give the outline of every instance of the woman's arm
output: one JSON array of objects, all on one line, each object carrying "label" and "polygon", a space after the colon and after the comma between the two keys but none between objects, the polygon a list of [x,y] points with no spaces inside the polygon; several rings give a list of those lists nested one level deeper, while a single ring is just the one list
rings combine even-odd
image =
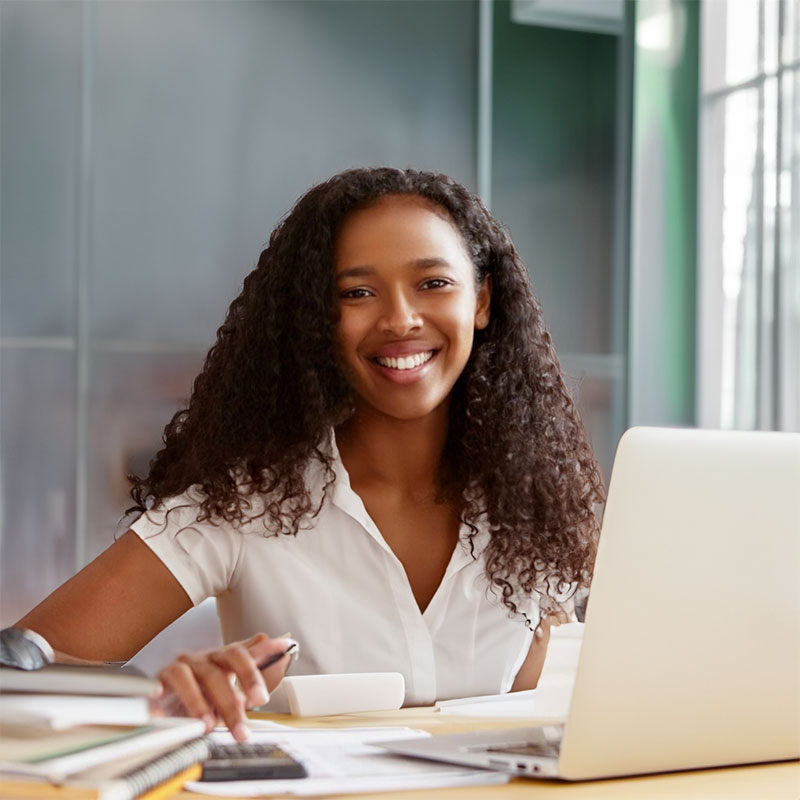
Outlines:
[{"label": "woman's arm", "polygon": [[29,628],[44,636],[55,650],[68,656],[99,661],[124,661],[129,659],[163,629],[191,607],[192,602],[177,580],[162,562],[134,532],[128,531],[98,557],[46,598],[19,621],[18,626]]},{"label": "woman's arm", "polygon": [[552,614],[545,616],[535,630],[529,651],[522,665],[515,678],[510,691],[517,691],[536,688],[541,675],[550,639],[551,627],[557,625],[577,621],[573,611]]},{"label": "woman's arm", "polygon": [[518,691],[536,688],[543,668],[550,636],[550,624],[547,617],[540,626],[536,629],[527,655],[512,684],[511,691]]},{"label": "woman's arm", "polygon": [[[63,661],[75,658],[96,661],[124,661],[129,659],[157,634],[191,607],[193,603],[172,573],[133,531],[128,531],[90,564],[57,589],[16,624],[43,635]],[[182,655],[158,674],[164,691],[158,701],[162,711],[204,718],[208,729],[215,727],[219,715],[238,739],[246,739],[245,710],[268,701],[267,686],[274,687],[281,679],[290,660],[289,655],[262,672],[256,665],[286,648],[286,640],[272,639],[262,633],[242,642],[233,643],[214,650]]]}]

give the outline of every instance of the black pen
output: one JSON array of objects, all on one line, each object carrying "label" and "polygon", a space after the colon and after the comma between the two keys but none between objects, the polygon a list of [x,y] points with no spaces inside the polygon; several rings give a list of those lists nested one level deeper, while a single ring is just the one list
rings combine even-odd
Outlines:
[{"label": "black pen", "polygon": [[258,665],[258,670],[263,670],[276,663],[286,655],[296,648],[297,648],[298,644],[296,641],[292,641],[284,651],[269,656],[266,660]]}]

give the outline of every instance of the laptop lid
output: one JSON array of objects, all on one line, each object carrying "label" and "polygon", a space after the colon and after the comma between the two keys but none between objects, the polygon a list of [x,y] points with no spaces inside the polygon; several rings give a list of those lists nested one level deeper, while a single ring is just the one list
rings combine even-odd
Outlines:
[{"label": "laptop lid", "polygon": [[623,435],[615,457],[575,686],[560,755],[559,772],[563,778],[582,779],[790,759],[800,757],[800,434],[635,428]]}]

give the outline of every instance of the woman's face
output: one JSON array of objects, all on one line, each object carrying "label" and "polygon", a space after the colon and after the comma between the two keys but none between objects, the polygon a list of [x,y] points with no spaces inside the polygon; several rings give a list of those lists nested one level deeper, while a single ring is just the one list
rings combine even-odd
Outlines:
[{"label": "woman's face", "polygon": [[334,252],[335,279],[339,307],[338,340],[346,374],[357,398],[357,408],[366,406],[384,415],[403,420],[417,419],[431,413],[446,401],[470,356],[475,330],[485,328],[489,320],[489,281],[476,291],[475,271],[461,236],[443,211],[438,211],[429,202],[415,196],[393,195],[346,217],[338,235]]}]

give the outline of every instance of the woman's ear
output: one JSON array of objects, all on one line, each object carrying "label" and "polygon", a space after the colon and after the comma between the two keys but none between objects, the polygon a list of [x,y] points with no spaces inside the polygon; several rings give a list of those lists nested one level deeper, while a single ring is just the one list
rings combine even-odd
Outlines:
[{"label": "woman's ear", "polygon": [[488,326],[490,319],[491,291],[491,274],[486,274],[483,281],[479,287],[477,297],[475,317],[475,324],[474,326],[476,330],[483,330]]}]

